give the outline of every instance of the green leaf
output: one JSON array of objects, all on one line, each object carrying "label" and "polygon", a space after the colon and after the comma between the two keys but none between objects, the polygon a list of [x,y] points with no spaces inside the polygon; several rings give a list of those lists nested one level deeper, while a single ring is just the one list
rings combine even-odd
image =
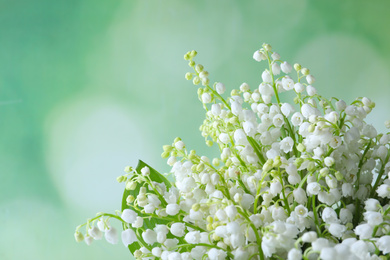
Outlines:
[{"label": "green leaf", "polygon": [[262,154],[261,149],[259,145],[254,138],[247,136],[247,139],[251,146],[253,147],[254,151],[258,157],[261,163],[264,164],[266,160],[264,158]]},{"label": "green leaf", "polygon": [[150,171],[150,176],[151,180],[160,183],[164,182],[168,190],[172,185],[171,182],[163,175],[141,160],[140,159],[136,168],[136,171],[140,173],[142,168],[146,166],[149,167]]},{"label": "green leaf", "polygon": [[[160,183],[164,183],[168,190],[172,185],[170,181],[164,176],[148,165],[140,159],[136,168],[136,172],[141,175],[141,169],[146,166],[150,168],[150,176],[149,174],[151,180]],[[127,209],[131,209],[137,212],[138,216],[144,217],[148,215],[144,214],[137,210],[128,206],[126,200],[129,195],[133,195],[136,198],[143,184],[137,183],[136,189],[132,190],[127,190],[125,189],[123,194],[121,210]],[[156,225],[161,224],[167,224],[170,222],[165,220],[155,219],[151,217],[150,219],[145,218],[143,224],[143,229],[153,229]],[[138,242],[135,242],[127,247],[133,255],[136,250],[141,248],[141,246]],[[141,242],[144,242],[141,237]],[[135,231],[137,229],[131,228]],[[125,229],[125,226],[122,227]]]}]

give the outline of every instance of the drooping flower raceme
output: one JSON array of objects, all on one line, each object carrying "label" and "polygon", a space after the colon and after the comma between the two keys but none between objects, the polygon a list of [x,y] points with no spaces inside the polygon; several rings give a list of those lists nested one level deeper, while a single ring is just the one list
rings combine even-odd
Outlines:
[{"label": "drooping flower raceme", "polygon": [[[120,236],[123,243],[137,259],[217,259],[290,259],[387,259],[390,249],[390,174],[389,151],[390,133],[378,134],[375,128],[364,121],[376,104],[366,97],[355,99],[351,104],[336,98],[328,99],[320,95],[315,87],[315,78],[308,69],[298,64],[291,65],[274,52],[269,44],[264,45],[253,53],[253,59],[258,62],[268,62],[267,66],[260,74],[261,82],[252,88],[246,83],[241,84],[238,89],[233,89],[227,98],[223,97],[227,87],[221,82],[210,83],[209,74],[202,65],[194,63],[195,51],[188,52],[185,57],[193,71],[186,74],[185,78],[198,86],[198,96],[206,111],[206,117],[200,129],[208,146],[217,146],[221,153],[213,158],[199,155],[193,150],[188,150],[183,140],[176,138],[172,144],[164,146],[162,156],[171,167],[171,180],[141,161],[137,168],[125,167],[126,174],[116,179],[126,184],[121,210],[113,214],[101,213],[76,229],[75,239],[89,244],[104,237],[110,243],[117,243],[119,239],[118,231],[110,223],[111,218],[122,222],[123,231]],[[292,101],[284,100],[284,92],[291,92],[294,97]],[[85,234],[80,231],[82,226],[86,227]],[[385,126],[390,127],[389,120]]]}]

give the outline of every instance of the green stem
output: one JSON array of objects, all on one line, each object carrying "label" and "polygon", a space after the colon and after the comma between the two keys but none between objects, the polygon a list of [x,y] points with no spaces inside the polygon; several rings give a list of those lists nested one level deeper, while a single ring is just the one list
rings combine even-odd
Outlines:
[{"label": "green stem", "polygon": [[258,157],[261,163],[261,165],[265,165],[264,164],[266,161],[264,157],[261,152],[261,149],[259,145],[255,139],[249,136],[247,136],[247,139],[250,144],[254,150],[254,151]]},{"label": "green stem", "polygon": [[381,168],[374,185],[370,193],[370,198],[374,198],[374,194],[381,181],[382,175],[384,174],[385,166],[389,160],[390,156],[390,152],[389,150],[387,156],[385,160],[382,164]]},{"label": "green stem", "polygon": [[[183,247],[189,247],[202,246],[210,248],[214,248],[225,251],[226,250],[222,248],[215,245],[212,245],[204,243],[199,243],[195,244],[183,244],[176,246],[172,248],[169,249],[177,249]],[[234,259],[234,255],[229,251],[226,251],[226,252],[231,259]]]},{"label": "green stem", "polygon": [[[181,222],[183,221],[181,220],[175,219],[168,217],[162,217],[164,218],[158,217],[159,216],[153,214],[152,216],[151,214],[152,218],[162,220],[168,220],[176,222]],[[199,227],[187,222],[183,222],[186,225],[192,228],[202,232],[206,232],[205,230]]]},{"label": "green stem", "polygon": [[259,234],[256,228],[253,223],[252,223],[246,213],[239,208],[237,206],[237,211],[246,219],[253,230],[256,236],[258,247],[259,252],[260,260],[265,260],[261,245],[261,239]]},{"label": "green stem", "polygon": [[99,214],[95,217],[91,219],[87,219],[89,220],[85,223],[80,225],[76,228],[76,232],[77,231],[82,227],[87,225],[88,224],[89,226],[89,223],[94,221],[104,216],[105,216],[109,217],[114,218],[126,224],[127,224],[122,218],[116,215],[108,213],[103,213]]},{"label": "green stem", "polygon": [[222,101],[229,110],[231,110],[231,107],[230,106],[222,96],[218,94],[215,90],[208,85],[206,87],[216,96]]},{"label": "green stem", "polygon": [[[372,141],[371,138],[368,144],[364,151],[361,159],[358,166],[357,178],[356,183],[356,188],[354,189],[358,190],[360,185],[360,175],[364,159],[370,147]],[[361,217],[360,211],[361,209],[360,205],[361,203],[359,199],[357,198],[355,202],[356,213],[353,218],[353,222],[354,226],[357,226],[360,221]]]},{"label": "green stem", "polygon": [[315,195],[313,195],[312,198],[312,206],[314,217],[314,219],[317,231],[319,236],[321,237],[321,230],[319,226],[318,214],[317,213],[316,202],[315,204],[316,200]]},{"label": "green stem", "polygon": [[291,213],[290,204],[289,206],[288,200],[285,193],[285,188],[283,182],[283,180],[281,176],[279,176],[280,178],[280,182],[282,186],[282,193],[284,202],[287,208],[287,210],[289,214],[288,215],[292,214]]},{"label": "green stem", "polygon": [[367,146],[364,151],[361,159],[358,166],[357,179],[356,183],[357,181],[356,190],[360,189],[359,188],[360,176],[361,170],[365,156],[370,148],[370,146],[372,142],[371,138],[369,142],[367,145]]},{"label": "green stem", "polygon": [[254,204],[254,214],[257,214],[257,210],[258,206],[257,206],[259,198],[261,197],[260,193],[261,187],[262,186],[260,182],[258,185],[258,186],[255,199]]}]

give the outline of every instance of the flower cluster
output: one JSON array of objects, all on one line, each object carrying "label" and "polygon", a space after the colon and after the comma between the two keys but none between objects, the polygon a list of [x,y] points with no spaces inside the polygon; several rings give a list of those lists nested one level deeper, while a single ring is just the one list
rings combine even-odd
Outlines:
[{"label": "flower cluster", "polygon": [[[162,175],[141,161],[136,169],[127,166],[125,175],[118,177],[118,181],[126,184],[121,211],[114,214],[101,213],[76,229],[75,237],[77,241],[85,240],[87,244],[104,236],[109,243],[117,243],[119,234],[109,223],[109,219],[117,219],[122,223],[123,229],[121,236],[123,244],[128,247],[136,259],[160,259],[167,260],[208,259],[212,260],[233,259],[286,259],[290,260],[305,259],[363,259],[389,259],[390,247],[390,167],[389,158],[390,134],[378,134],[375,128],[363,121],[376,105],[366,97],[358,98],[348,106],[345,101],[335,98],[328,99],[318,94],[314,86],[315,80],[308,69],[298,64],[291,65],[285,61],[266,43],[252,55],[254,60],[268,63],[267,68],[262,72],[260,85],[252,89],[245,82],[237,89],[232,90],[228,99],[222,96],[226,90],[224,84],[217,82],[211,85],[208,71],[194,61],[195,51],[188,52],[184,57],[194,71],[186,73],[185,78],[198,86],[198,96],[206,111],[206,118],[200,128],[208,146],[217,145],[221,154],[213,159],[199,155],[193,150],[187,150],[185,144],[179,137],[172,144],[164,146],[162,156],[172,168],[170,178]],[[282,102],[283,92],[291,92],[286,98],[293,96],[292,102]],[[84,225],[87,229],[84,235],[80,230]],[[390,127],[389,120],[385,126]]]}]

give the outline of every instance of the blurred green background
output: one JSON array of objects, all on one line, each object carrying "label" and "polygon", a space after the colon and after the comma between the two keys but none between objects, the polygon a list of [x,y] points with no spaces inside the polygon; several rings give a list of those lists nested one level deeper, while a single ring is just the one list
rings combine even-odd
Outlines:
[{"label": "blurred green background", "polygon": [[115,181],[126,165],[136,165],[138,159],[142,159],[163,172],[170,170],[160,155],[164,144],[170,144],[176,136],[180,136],[189,148],[207,155],[213,154],[205,145],[198,129],[203,120],[204,113],[196,95],[196,88],[183,78],[189,67],[182,57],[186,51],[196,49],[199,54],[195,60],[205,65],[211,80],[224,82],[228,89],[236,88],[245,81],[254,88],[259,84],[262,66],[252,60],[252,54],[264,42],[270,43],[281,56],[292,64],[298,62],[309,68],[317,80],[316,87],[325,96],[338,96],[350,102],[357,96],[368,96],[376,102],[377,106],[368,121],[384,132],[383,120],[390,119],[390,28],[390,1],[359,1],[355,0],[311,1],[307,0],[243,1],[222,0],[204,1],[169,1],[129,0],[115,1],[93,0],[20,0],[8,1],[0,0],[0,165],[1,169],[0,192],[0,259],[130,259],[129,253],[123,245],[113,245],[97,240],[88,248],[84,243],[78,244],[73,239],[74,227],[100,211],[112,212],[119,208],[123,187]]}]

